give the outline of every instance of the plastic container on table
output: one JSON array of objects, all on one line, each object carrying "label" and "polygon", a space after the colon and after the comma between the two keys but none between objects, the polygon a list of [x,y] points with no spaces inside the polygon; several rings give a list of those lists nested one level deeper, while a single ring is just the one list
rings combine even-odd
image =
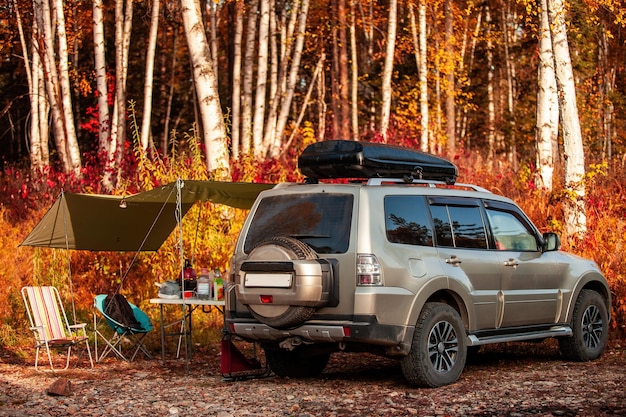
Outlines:
[{"label": "plastic container on table", "polygon": [[209,272],[207,268],[202,268],[200,274],[197,279],[197,284],[196,291],[198,299],[205,300],[211,299],[212,291],[212,281]]}]

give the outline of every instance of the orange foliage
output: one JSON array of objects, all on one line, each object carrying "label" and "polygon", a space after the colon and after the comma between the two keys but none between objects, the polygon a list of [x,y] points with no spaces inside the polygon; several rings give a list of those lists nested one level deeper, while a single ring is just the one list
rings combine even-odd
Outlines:
[{"label": "orange foliage", "polygon": [[[0,345],[11,343],[7,335],[27,331],[19,289],[26,284],[52,284],[60,287],[64,301],[74,299],[79,320],[89,322],[94,294],[112,292],[118,288],[134,303],[148,309],[148,300],[158,293],[154,283],[177,277],[180,270],[177,233],[173,233],[160,250],[154,253],[120,253],[54,250],[17,247],[21,241],[41,217],[57,195],[48,187],[35,187],[28,184],[21,197],[13,192],[4,193],[0,207],[0,226],[2,230],[0,250],[3,259],[0,268],[3,284],[0,288]],[[626,206],[623,200],[623,184],[626,172],[623,167],[614,167],[606,174],[603,169],[591,166],[587,184],[588,232],[583,239],[575,239],[562,236],[564,250],[595,260],[609,280],[613,296],[612,329],[621,337],[626,336],[626,264],[623,259],[626,252]],[[508,163],[497,160],[489,163],[476,154],[464,154],[451,158],[459,168],[459,182],[476,184],[515,200],[542,231],[561,231],[562,214],[560,185],[552,192],[536,189],[532,180],[533,170],[527,166],[514,171]],[[184,254],[193,261],[196,268],[229,268],[230,255],[247,212],[206,203],[194,206],[183,220],[182,229]],[[179,156],[175,161],[142,162],[142,171],[134,176],[140,180],[126,180],[127,189],[141,189],[176,179],[175,173],[184,178],[191,174],[197,179],[206,178],[203,168],[193,166],[199,163],[192,145],[192,155]],[[233,164],[233,180],[274,182],[301,180],[296,168],[296,156],[288,155],[285,160],[268,162],[239,161]],[[0,177],[0,189],[16,187],[14,175]],[[73,285],[70,293],[70,277]]]}]

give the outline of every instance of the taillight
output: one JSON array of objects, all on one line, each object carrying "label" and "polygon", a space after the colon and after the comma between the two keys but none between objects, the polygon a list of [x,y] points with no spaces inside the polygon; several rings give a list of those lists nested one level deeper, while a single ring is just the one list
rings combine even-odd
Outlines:
[{"label": "taillight", "polygon": [[260,300],[262,304],[269,304],[273,303],[273,296],[271,295],[260,295]]},{"label": "taillight", "polygon": [[364,286],[382,285],[382,274],[381,267],[377,260],[376,256],[372,254],[358,254],[357,257],[356,269],[357,279],[357,285]]}]

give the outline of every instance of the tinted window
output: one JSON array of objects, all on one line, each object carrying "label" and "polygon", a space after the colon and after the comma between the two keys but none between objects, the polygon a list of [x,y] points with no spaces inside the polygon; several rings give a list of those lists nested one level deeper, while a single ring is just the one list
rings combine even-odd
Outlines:
[{"label": "tinted window", "polygon": [[261,201],[254,215],[244,246],[244,251],[249,252],[261,241],[274,236],[288,236],[296,238],[308,244],[318,253],[345,253],[349,247],[350,229],[352,218],[353,194],[317,194],[298,194],[277,196],[265,198]]},{"label": "tinted window", "polygon": [[464,248],[474,248],[487,249],[487,244],[486,234],[479,206],[432,205],[430,208],[435,230],[437,245]]},{"label": "tinted window", "polygon": [[433,246],[433,239],[429,216],[425,199],[421,196],[389,196],[385,198],[385,219],[387,239],[393,243],[427,246]]},{"label": "tinted window", "polygon": [[538,247],[537,240],[527,224],[515,213],[501,210],[489,209],[488,207],[487,214],[496,245],[496,249],[503,250],[526,251],[537,251]]}]

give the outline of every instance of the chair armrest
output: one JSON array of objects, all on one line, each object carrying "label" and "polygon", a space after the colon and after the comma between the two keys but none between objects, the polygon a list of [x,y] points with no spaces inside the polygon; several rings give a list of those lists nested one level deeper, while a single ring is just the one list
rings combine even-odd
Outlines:
[{"label": "chair armrest", "polygon": [[72,329],[84,329],[86,327],[86,323],[77,323],[79,324],[70,325],[69,328]]}]

